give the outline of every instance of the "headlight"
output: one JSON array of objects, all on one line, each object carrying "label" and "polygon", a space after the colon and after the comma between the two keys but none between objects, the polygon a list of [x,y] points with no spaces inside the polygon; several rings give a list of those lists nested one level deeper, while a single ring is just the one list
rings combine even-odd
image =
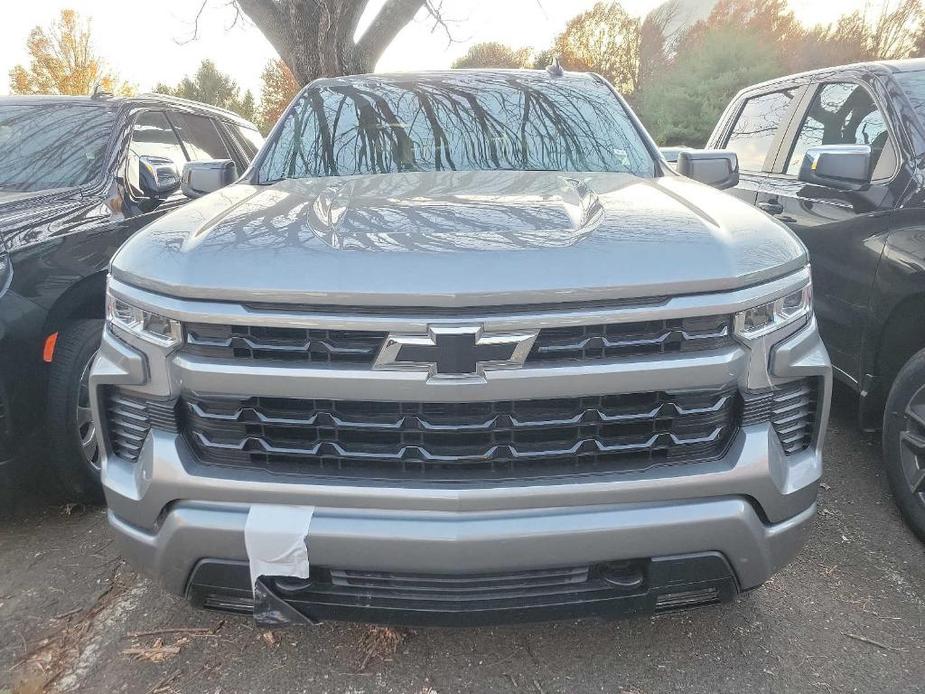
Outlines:
[{"label": "headlight", "polygon": [[735,315],[735,331],[737,336],[746,339],[755,339],[798,322],[805,320],[812,312],[812,287],[811,282],[801,289],[770,302],[741,311]]},{"label": "headlight", "polygon": [[107,292],[106,309],[107,322],[112,326],[165,348],[172,348],[182,343],[182,327],[179,321],[165,317],[150,311],[133,306]]}]

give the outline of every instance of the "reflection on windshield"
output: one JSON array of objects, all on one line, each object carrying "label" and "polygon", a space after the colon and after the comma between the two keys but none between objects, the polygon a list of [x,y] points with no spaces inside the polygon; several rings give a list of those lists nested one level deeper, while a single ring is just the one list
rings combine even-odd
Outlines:
[{"label": "reflection on windshield", "polygon": [[899,72],[895,73],[895,77],[913,106],[918,115],[921,122],[925,125],[925,71],[912,71],[910,72]]},{"label": "reflection on windshield", "polygon": [[624,109],[606,85],[591,79],[554,79],[543,73],[519,73],[473,74],[354,79],[325,81],[307,90],[287,117],[279,136],[269,145],[261,170],[261,181],[308,177],[444,170],[542,170],[583,172],[615,171],[654,176],[654,162]]},{"label": "reflection on windshield", "polygon": [[46,104],[24,104],[0,106],[0,190],[33,191],[79,186],[91,181],[100,171],[115,117],[111,108],[90,104],[83,105],[58,102]]}]

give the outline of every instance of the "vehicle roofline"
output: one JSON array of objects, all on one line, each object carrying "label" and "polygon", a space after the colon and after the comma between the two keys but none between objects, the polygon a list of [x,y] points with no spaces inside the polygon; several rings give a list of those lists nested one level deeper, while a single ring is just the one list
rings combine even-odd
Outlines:
[{"label": "vehicle roofline", "polygon": [[254,123],[244,118],[240,115],[228,109],[176,96],[151,92],[150,92],[131,97],[125,97],[124,100],[131,103],[159,103],[185,107],[194,110],[220,115],[229,120],[256,127]]},{"label": "vehicle roofline", "polygon": [[552,80],[594,80],[594,73],[583,71],[571,71],[565,70],[561,76],[553,76],[543,69],[532,69],[522,68],[514,69],[492,68],[452,68],[446,69],[408,71],[396,71],[384,73],[367,73],[329,77],[320,77],[309,83],[306,87],[328,84],[334,84],[341,83],[346,84],[373,79],[388,81],[396,80],[405,81],[424,78],[457,77],[461,75],[545,76]]},{"label": "vehicle roofline", "polygon": [[143,105],[179,106],[194,112],[213,115],[238,124],[245,125],[256,129],[256,125],[234,112],[224,108],[173,96],[156,93],[144,93],[136,96],[108,96],[58,95],[18,95],[0,96],[0,104],[24,105],[57,103],[92,106],[109,107],[115,109]]},{"label": "vehicle roofline", "polygon": [[885,76],[908,71],[925,70],[925,59],[904,59],[906,60],[880,61],[866,61],[810,70],[782,76],[747,86],[738,92],[735,99],[752,93],[792,82],[809,81],[822,75],[836,75],[846,73],[870,73]]}]

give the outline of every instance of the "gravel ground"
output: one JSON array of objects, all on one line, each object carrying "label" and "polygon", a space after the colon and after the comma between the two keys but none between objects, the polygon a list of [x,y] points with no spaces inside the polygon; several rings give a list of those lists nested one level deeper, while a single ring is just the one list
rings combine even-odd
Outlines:
[{"label": "gravel ground", "polygon": [[196,611],[130,570],[115,552],[102,509],[62,508],[39,496],[21,495],[0,518],[0,692],[82,691],[135,692],[397,692],[415,694],[480,691],[533,693],[602,691],[635,694],[668,691],[701,692],[892,692],[925,691],[925,550],[901,524],[880,469],[878,443],[854,430],[851,395],[838,392],[826,450],[827,470],[820,494],[820,514],[809,543],[798,559],[762,588],[729,604],[682,613],[617,621],[592,620],[502,628],[378,630],[358,625],[335,624],[270,632],[258,630],[250,619]]}]

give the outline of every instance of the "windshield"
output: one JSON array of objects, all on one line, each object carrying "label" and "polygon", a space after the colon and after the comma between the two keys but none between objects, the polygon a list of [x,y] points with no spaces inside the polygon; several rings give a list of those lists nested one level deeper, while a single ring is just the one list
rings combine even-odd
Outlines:
[{"label": "windshield", "polygon": [[291,178],[447,170],[545,170],[575,172],[615,171],[650,177],[655,173],[655,163],[627,112],[605,83],[590,79],[550,77],[544,73],[462,73],[457,76],[370,78],[324,82],[308,88],[287,115],[282,128],[267,148],[258,176],[261,183]]},{"label": "windshield", "polygon": [[49,103],[45,104],[0,105],[0,190],[33,191],[79,186],[89,182],[100,172],[116,114],[109,108],[90,104]]},{"label": "windshield", "polygon": [[911,71],[909,72],[901,72],[895,73],[895,78],[900,85],[916,111],[922,124],[925,125],[925,71]]}]

